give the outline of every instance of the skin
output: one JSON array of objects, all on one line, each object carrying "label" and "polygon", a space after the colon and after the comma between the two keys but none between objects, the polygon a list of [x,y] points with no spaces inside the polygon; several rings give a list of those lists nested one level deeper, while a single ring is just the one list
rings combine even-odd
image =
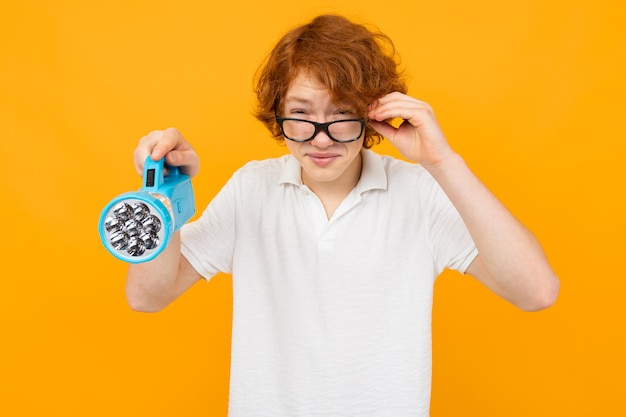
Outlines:
[{"label": "skin", "polygon": [[[151,312],[160,311],[168,305],[202,278],[181,254],[180,231],[172,235],[171,241],[158,257],[151,261],[141,264],[129,265],[126,284],[126,296],[130,306],[134,311]],[[162,131],[154,131],[141,138],[134,154],[134,164],[139,175],[143,175],[143,167],[148,154],[154,160],[159,160],[165,156],[167,163],[172,166],[178,166],[182,172],[193,177],[198,173],[200,167],[198,155],[193,148],[184,138],[177,129],[169,128]]]},{"label": "skin", "polygon": [[[369,114],[372,126],[387,138],[407,158],[424,166],[440,185],[460,214],[478,248],[479,254],[467,271],[494,292],[523,310],[535,311],[550,307],[557,298],[560,284],[539,243],[526,227],[515,218],[472,172],[461,157],[451,148],[439,126],[431,107],[426,103],[400,93],[391,93],[372,105]],[[405,120],[397,129],[383,122],[391,117]]]},{"label": "skin", "polygon": [[[361,168],[361,152],[364,136],[355,142],[338,143],[331,140],[324,132],[320,132],[312,141],[302,143],[286,140],[286,145],[290,152],[298,161],[302,167],[302,177],[303,183],[319,196],[326,210],[326,214],[330,218],[340,203],[354,187],[360,178]],[[288,117],[324,122],[344,119],[357,118],[355,114],[339,107],[333,103],[326,88],[305,74],[300,74],[292,83],[284,102],[283,113]]]},{"label": "skin", "polygon": [[[462,217],[480,253],[466,271],[500,296],[526,311],[537,311],[548,307],[554,303],[559,291],[559,281],[549,264],[539,243],[526,227],[517,220],[480,181],[448,143],[429,104],[404,94],[395,92],[382,97],[369,107],[369,124],[389,140],[406,158],[422,165],[440,185]],[[359,180],[361,169],[361,150],[363,138],[351,143],[339,144],[330,140],[323,132],[309,142],[301,143],[286,141],[288,149],[301,164],[303,181],[321,200],[329,217]],[[129,266],[126,292],[131,307],[140,311],[157,311],[165,307],[201,278],[180,253],[180,236],[177,232],[168,246],[154,261]],[[292,84],[287,94],[283,110],[284,116],[310,119],[319,122],[354,117],[332,103],[328,90],[302,73]],[[135,152],[135,165],[139,173],[143,173],[143,162],[148,154],[156,161],[165,155],[169,165],[178,166],[188,175],[198,174],[199,158],[191,146],[176,129],[152,132],[141,140]],[[398,118],[405,120],[397,129],[384,121]]]}]

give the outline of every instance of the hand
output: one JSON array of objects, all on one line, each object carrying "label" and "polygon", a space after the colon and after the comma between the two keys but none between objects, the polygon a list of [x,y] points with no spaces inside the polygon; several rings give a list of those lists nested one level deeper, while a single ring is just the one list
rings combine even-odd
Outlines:
[{"label": "hand", "polygon": [[[405,157],[426,167],[436,167],[446,158],[454,154],[441,130],[431,107],[426,103],[398,92],[393,92],[381,98],[372,104],[368,113],[369,123],[374,129],[388,139]],[[396,128],[386,121],[399,118],[404,121]]]},{"label": "hand", "polygon": [[141,138],[137,147],[134,152],[134,164],[137,171],[140,175],[143,175],[144,165],[146,159],[149,155],[154,161],[158,161],[165,156],[168,165],[180,167],[181,172],[192,177],[198,173],[199,169],[199,158],[192,146],[188,143],[177,129],[173,128],[167,128],[169,129],[152,131],[148,135]]}]

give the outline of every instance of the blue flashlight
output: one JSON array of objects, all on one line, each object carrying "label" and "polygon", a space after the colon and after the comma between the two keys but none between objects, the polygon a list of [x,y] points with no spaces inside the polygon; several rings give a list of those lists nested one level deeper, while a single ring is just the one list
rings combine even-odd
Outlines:
[{"label": "blue flashlight", "polygon": [[190,177],[180,172],[180,168],[167,165],[170,174],[164,176],[164,169],[166,165],[163,158],[159,161],[153,161],[149,156],[145,163],[142,188],[137,191],[124,193],[113,199],[102,211],[99,222],[99,234],[106,249],[119,259],[131,263],[139,263],[148,261],[156,257],[168,244],[173,234],[195,214],[195,206],[193,190]]}]

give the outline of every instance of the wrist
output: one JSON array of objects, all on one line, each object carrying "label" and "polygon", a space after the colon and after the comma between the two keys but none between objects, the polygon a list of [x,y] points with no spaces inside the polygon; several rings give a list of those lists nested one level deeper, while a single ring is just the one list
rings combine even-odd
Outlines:
[{"label": "wrist", "polygon": [[449,149],[449,152],[430,162],[422,162],[421,165],[435,178],[457,170],[462,167],[466,166],[465,162],[461,155],[455,152],[451,149]]}]

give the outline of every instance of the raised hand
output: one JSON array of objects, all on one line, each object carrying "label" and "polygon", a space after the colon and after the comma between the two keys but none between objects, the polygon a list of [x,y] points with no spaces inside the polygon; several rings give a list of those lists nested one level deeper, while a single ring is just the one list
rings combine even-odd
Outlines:
[{"label": "raised hand", "polygon": [[156,130],[141,138],[135,151],[133,156],[135,168],[140,175],[143,175],[144,164],[147,156],[151,156],[153,160],[157,161],[164,157],[168,165],[180,167],[181,172],[192,177],[198,173],[199,169],[199,158],[192,146],[188,143],[177,129],[173,128],[169,128],[165,130]]},{"label": "raised hand", "polygon": [[[382,97],[371,105],[368,115],[370,125],[389,140],[406,158],[421,164],[427,168],[439,165],[444,159],[454,154],[447,141],[438,123],[431,107],[426,103],[402,93],[395,92]],[[396,127],[387,122],[396,119],[402,119],[400,125]]]}]

